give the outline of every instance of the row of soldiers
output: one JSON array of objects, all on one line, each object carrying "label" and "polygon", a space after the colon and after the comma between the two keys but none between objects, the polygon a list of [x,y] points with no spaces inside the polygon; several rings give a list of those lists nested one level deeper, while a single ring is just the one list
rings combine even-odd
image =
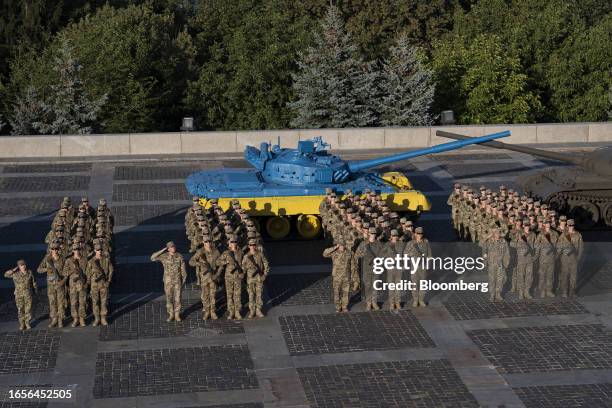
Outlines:
[{"label": "row of soldiers", "polygon": [[502,291],[510,270],[511,292],[517,292],[519,299],[532,299],[531,291],[534,281],[534,269],[538,275],[537,291],[542,298],[555,296],[553,289],[555,278],[555,271],[560,270],[556,277],[558,294],[563,297],[574,296],[576,291],[577,270],[584,248],[582,236],[575,228],[574,220],[558,214],[546,204],[507,188],[502,185],[497,192],[482,186],[477,193],[467,185],[456,184],[447,202],[451,207],[453,227],[461,239],[478,243],[483,249],[483,253],[489,258],[488,262],[495,266],[488,269],[491,295],[491,300],[502,300]]},{"label": "row of soldiers", "polygon": [[[196,269],[196,280],[200,288],[203,308],[202,319],[217,319],[216,308],[216,295],[218,286],[222,281],[225,285],[227,303],[228,319],[241,319],[243,283],[246,276],[246,287],[248,294],[249,318],[264,317],[262,310],[263,305],[262,296],[264,282],[269,272],[269,264],[262,244],[262,240],[254,222],[240,205],[239,200],[232,200],[229,210],[224,211],[217,199],[210,199],[208,208],[204,209],[200,204],[198,198],[194,197],[192,206],[187,212],[185,219],[186,234],[190,242],[189,252],[193,254],[189,260],[189,265]],[[170,241],[165,247],[151,256],[151,260],[162,262],[164,269],[164,285],[168,317],[167,321],[181,321],[181,291],[187,277],[186,267],[182,255],[176,252],[176,245]]]},{"label": "row of soldiers", "polygon": [[[67,305],[66,295],[68,294],[73,327],[84,326],[87,313],[87,298],[90,297],[94,316],[93,327],[99,324],[107,325],[108,303],[108,290],[114,268],[112,258],[113,216],[104,199],[100,200],[97,210],[92,208],[87,197],[83,197],[77,209],[73,208],[70,197],[64,197],[59,210],[53,219],[52,227],[45,240],[48,245],[46,254],[36,271],[46,275],[50,322],[49,327],[63,327]],[[16,267],[5,272],[5,277],[13,279],[15,286],[15,300],[17,308],[20,330],[31,329],[30,325],[33,294],[37,292],[36,280],[24,260],[19,260]]]},{"label": "row of soldiers", "polygon": [[[366,189],[363,196],[353,194],[351,190],[346,191],[341,200],[332,189],[327,189],[325,198],[319,207],[323,227],[327,235],[333,242],[333,246],[324,250],[323,256],[332,259],[333,266],[332,274],[333,297],[337,312],[347,312],[350,294],[362,287],[367,310],[379,310],[378,292],[374,287],[374,281],[381,276],[374,273],[374,258],[393,258],[406,255],[410,257],[431,256],[431,248],[428,240],[424,236],[424,228],[419,226],[415,228],[412,221],[406,218],[399,217],[397,213],[391,211],[379,193]],[[421,290],[418,283],[427,278],[427,269],[417,268],[410,276],[412,287],[412,307],[426,306],[425,291]],[[388,289],[388,309],[401,309],[401,290]],[[403,271],[392,268],[386,270],[385,282],[395,284],[397,289],[402,279]]]}]

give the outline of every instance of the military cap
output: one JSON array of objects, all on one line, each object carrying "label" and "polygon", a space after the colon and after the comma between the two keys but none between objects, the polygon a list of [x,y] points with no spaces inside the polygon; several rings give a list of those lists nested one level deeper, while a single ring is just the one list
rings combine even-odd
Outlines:
[{"label": "military cap", "polygon": [[421,226],[415,228],[415,233],[418,234],[423,234],[424,231],[423,227],[419,227]]},{"label": "military cap", "polygon": [[503,191],[507,190],[506,186],[504,185],[502,185],[499,187],[500,191]]},{"label": "military cap", "polygon": [[532,197],[528,197],[530,198],[527,198],[527,203],[531,204],[534,203],[534,199]]},{"label": "military cap", "polygon": [[546,218],[543,220],[543,224],[550,224],[550,220]]},{"label": "military cap", "polygon": [[405,222],[405,226],[411,226],[413,225],[413,221],[412,220],[408,220]]},{"label": "military cap", "polygon": [[79,232],[83,232],[84,230],[85,229],[81,226],[77,226],[76,231]]},{"label": "military cap", "polygon": [[524,195],[520,197],[520,201],[525,202],[527,201],[528,197]]},{"label": "military cap", "polygon": [[481,185],[479,189],[479,191],[486,191],[486,187],[483,185]]},{"label": "military cap", "polygon": [[568,219],[567,221],[567,225],[570,226],[575,226],[575,220],[573,219]]},{"label": "military cap", "polygon": [[60,246],[59,244],[60,243],[55,241],[50,245],[50,249],[53,250],[58,250]]},{"label": "military cap", "polygon": [[368,229],[368,231],[370,227],[370,223],[368,222],[364,222],[362,227],[365,229]]},{"label": "military cap", "polygon": [[251,239],[248,241],[248,245],[251,246],[257,246],[257,240],[253,239]]},{"label": "military cap", "polygon": [[519,197],[519,192],[518,191],[514,191],[513,194],[514,197]]},{"label": "military cap", "polygon": [[460,189],[461,187],[462,186],[458,183],[455,183],[454,186],[455,189]]},{"label": "military cap", "polygon": [[97,251],[101,251],[103,248],[101,244],[99,243],[98,243],[94,245],[94,250]]},{"label": "military cap", "polygon": [[73,251],[77,251],[81,249],[81,247],[80,243],[73,243],[72,248]]},{"label": "military cap", "polygon": [[232,230],[232,226],[229,224],[225,224],[224,229],[227,230]]},{"label": "military cap", "polygon": [[401,218],[400,219],[400,224],[405,224],[407,222],[407,218],[403,217]]},{"label": "military cap", "polygon": [[196,216],[196,220],[199,221],[204,221],[205,219],[205,217],[203,215],[199,214]]},{"label": "military cap", "polygon": [[203,211],[201,207],[197,207],[195,210],[195,213],[196,215],[203,214]]},{"label": "military cap", "polygon": [[19,266],[24,265],[25,267],[26,263],[24,259],[20,259],[17,261],[17,265]]},{"label": "military cap", "polygon": [[549,216],[554,217],[558,214],[557,213],[555,210],[549,210],[548,213]]},{"label": "military cap", "polygon": [[530,224],[530,220],[527,218],[523,218],[522,223],[525,224]]},{"label": "military cap", "polygon": [[567,216],[563,215],[562,214],[559,218],[559,221],[562,222],[567,221]]},{"label": "military cap", "polygon": [[492,190],[488,188],[487,188],[485,192],[486,192],[487,195],[492,194]]},{"label": "military cap", "polygon": [[357,215],[354,217],[354,220],[358,222],[362,220],[361,216]]},{"label": "military cap", "polygon": [[198,201],[198,197],[197,196],[193,196],[192,198],[192,202],[195,203],[199,202]]},{"label": "military cap", "polygon": [[466,185],[462,186],[462,191],[468,191],[468,186],[464,186]]},{"label": "military cap", "polygon": [[389,227],[389,225],[390,225],[388,221],[386,221],[386,220],[382,222],[382,226],[385,227]]},{"label": "military cap", "polygon": [[393,236],[399,236],[399,232],[395,229],[392,229],[394,230],[391,230],[390,235]]},{"label": "military cap", "polygon": [[523,219],[519,217],[517,219],[516,217],[516,222],[519,223],[523,223]]},{"label": "military cap", "polygon": [[208,243],[212,242],[210,236],[206,234],[205,233],[202,237],[204,243]]},{"label": "military cap", "polygon": [[211,204],[216,204],[218,203],[218,199],[217,198],[213,198],[211,199],[210,200]]},{"label": "military cap", "polygon": [[377,233],[377,229],[374,227],[370,227],[368,230],[369,234],[375,234]]},{"label": "military cap", "polygon": [[99,205],[104,206],[107,204],[106,200],[103,198],[99,200]]},{"label": "military cap", "polygon": [[539,201],[534,201],[534,207],[539,207],[541,206],[541,202]]},{"label": "military cap", "polygon": [[346,189],[345,194],[347,195],[351,195],[353,194],[351,189]]},{"label": "military cap", "polygon": [[343,203],[342,202],[339,206],[340,209],[346,209],[346,205]]},{"label": "military cap", "polygon": [[371,193],[371,189],[369,188],[367,188],[364,190],[364,194],[369,194]]},{"label": "military cap", "polygon": [[170,248],[172,247],[176,248],[176,246],[174,242],[172,241],[170,241],[166,243],[166,248]]},{"label": "military cap", "polygon": [[332,193],[332,189],[328,187],[329,188],[325,188],[326,195],[327,193],[328,195]]},{"label": "military cap", "polygon": [[536,218],[537,222],[542,222],[544,221],[544,217],[540,215],[539,214]]},{"label": "military cap", "polygon": [[491,231],[492,232],[494,232],[501,233],[501,229],[498,227],[496,226],[492,228]]},{"label": "military cap", "polygon": [[546,204],[542,204],[541,207],[542,209],[546,209],[547,210],[548,209],[548,205]]},{"label": "military cap", "polygon": [[348,214],[352,214],[353,213],[353,209],[352,208],[348,208],[347,211]]},{"label": "military cap", "polygon": [[229,242],[232,243],[237,243],[237,239],[236,237],[232,235],[229,239]]},{"label": "military cap", "polygon": [[379,216],[377,219],[377,221],[381,223],[385,221],[385,218],[383,216]]}]

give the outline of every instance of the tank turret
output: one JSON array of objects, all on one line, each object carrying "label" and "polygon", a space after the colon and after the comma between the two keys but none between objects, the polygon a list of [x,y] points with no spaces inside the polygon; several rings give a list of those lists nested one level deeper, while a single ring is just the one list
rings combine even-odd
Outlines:
[{"label": "tank turret", "polygon": [[300,236],[311,239],[320,232],[319,206],[325,196],[325,188],[332,188],[339,196],[348,193],[361,194],[367,189],[379,193],[390,209],[407,217],[414,218],[431,208],[431,204],[424,194],[414,188],[406,176],[398,172],[381,173],[369,170],[379,166],[424,155],[458,149],[465,146],[509,136],[511,132],[505,131],[469,140],[457,141],[369,160],[349,161],[331,153],[321,137],[299,141],[296,148],[281,148],[279,144],[272,146],[264,141],[259,147],[247,146],[244,153],[245,160],[253,167],[248,169],[228,169],[206,170],[190,175],[186,181],[187,190],[193,195],[199,197],[201,204],[206,208],[209,204],[208,200],[214,198],[219,200],[219,205],[228,209],[231,200],[238,200],[249,215],[265,224],[266,232],[273,238],[283,238],[289,234],[293,222]]},{"label": "tank turret", "polygon": [[[612,227],[612,146],[603,147],[581,155],[553,152],[540,149],[494,141],[477,143],[492,148],[509,150],[572,164],[571,167],[549,169],[520,177],[517,182],[526,193],[546,201],[555,209],[575,219],[580,228],[585,229],[594,228],[600,225]],[[440,136],[463,141],[476,139],[471,137],[454,133],[439,130],[435,133]]]}]

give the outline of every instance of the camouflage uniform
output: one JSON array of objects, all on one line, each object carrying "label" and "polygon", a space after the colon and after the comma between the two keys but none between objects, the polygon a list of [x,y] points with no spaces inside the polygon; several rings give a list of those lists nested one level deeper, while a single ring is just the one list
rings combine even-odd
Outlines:
[{"label": "camouflage uniform", "polygon": [[532,232],[518,232],[518,231],[513,234],[513,238],[509,245],[516,250],[516,290],[518,293],[519,299],[531,299],[530,290],[533,283],[533,267],[536,235]]},{"label": "camouflage uniform", "polygon": [[508,243],[502,238],[497,239],[499,240],[487,239],[481,243],[483,254],[487,261],[487,265],[489,281],[490,301],[499,301],[503,300],[501,293],[504,285],[507,279],[507,270],[510,260]]},{"label": "camouflage uniform", "polygon": [[[406,242],[398,240],[397,242],[390,241],[386,245],[386,250],[387,254],[384,256],[395,258],[399,253],[402,257],[407,246]],[[393,290],[389,289],[388,292],[389,307],[391,310],[396,309],[401,309],[401,290]],[[393,268],[386,271],[386,282],[390,283],[399,284],[402,279],[402,270]],[[391,234],[392,238],[397,232],[396,230],[392,230]]]},{"label": "camouflage uniform", "polygon": [[166,299],[166,305],[168,316],[167,322],[172,320],[181,321],[180,313],[182,308],[181,303],[181,299],[182,287],[185,282],[187,277],[185,263],[182,255],[177,252],[173,254],[166,252],[167,248],[175,245],[169,241],[166,248],[154,253],[151,257],[151,261],[157,261],[162,263],[164,270],[163,280]]},{"label": "camouflage uniform", "polygon": [[238,320],[242,318],[240,312],[242,308],[242,303],[241,299],[242,291],[242,284],[245,275],[242,269],[243,254],[238,248],[234,251],[227,248],[217,260],[217,267],[223,268],[225,272],[225,281],[228,315],[228,319],[236,318]]},{"label": "camouflage uniform", "polygon": [[331,258],[333,263],[332,276],[333,295],[335,307],[337,312],[348,311],[348,307],[350,290],[350,276],[352,257],[350,252],[345,249],[341,252],[336,246],[325,249],[322,257]]},{"label": "camouflage uniform", "polygon": [[51,320],[49,327],[54,327],[57,323],[58,327],[63,327],[63,321],[65,317],[66,298],[65,289],[66,280],[62,277],[62,273],[64,265],[64,258],[58,252],[57,259],[53,259],[51,253],[47,253],[38,268],[36,272],[47,275],[47,290],[49,306],[49,313]]},{"label": "camouflage uniform", "polygon": [[[413,290],[411,291],[412,299],[412,307],[417,307],[419,306],[426,307],[425,298],[426,291],[420,289],[420,280],[427,280],[427,269],[423,267],[418,267],[415,271],[411,271],[411,281],[413,284]],[[429,242],[426,238],[422,238],[420,241],[416,239],[411,240],[408,244],[406,251],[409,256],[417,258],[423,256],[427,258],[432,256],[431,248]],[[418,226],[414,233],[422,232],[422,228]]]},{"label": "camouflage uniform", "polygon": [[360,243],[354,255],[356,259],[356,261],[360,263],[360,268],[362,272],[362,277],[363,283],[362,287],[364,292],[367,310],[373,309],[378,311],[379,309],[377,302],[378,293],[373,286],[376,276],[373,271],[373,265],[375,257],[379,257],[382,252],[382,244],[378,241],[370,242],[365,240]]},{"label": "camouflage uniform", "polygon": [[[260,317],[264,316],[261,310],[263,305],[262,298],[263,284],[269,272],[269,264],[267,259],[262,251],[257,250],[253,253],[249,251],[245,254],[242,261],[242,268],[246,274],[247,289],[249,297],[249,319],[255,316]],[[252,241],[252,245],[257,245],[256,241]]]},{"label": "camouflage uniform", "polygon": [[[87,265],[86,272],[87,280],[89,285],[94,319],[93,326],[97,326],[100,322],[103,326],[107,326],[107,322],[106,318],[108,313],[108,295],[109,285],[112,279],[114,269],[109,257],[101,255],[99,258],[94,255],[89,261]],[[95,249],[101,251],[101,246]]]},{"label": "camouflage uniform", "polygon": [[558,286],[559,292],[561,297],[575,296],[576,290],[577,272],[578,264],[583,252],[583,242],[581,234],[576,231],[571,233],[567,232],[560,235],[557,244],[557,251],[560,257],[560,270]]},{"label": "camouflage uniform", "polygon": [[209,316],[213,319],[217,319],[216,310],[216,301],[217,283],[220,273],[216,265],[217,260],[221,255],[217,248],[211,244],[211,250],[206,250],[203,246],[189,261],[189,265],[196,268],[196,272],[201,290],[201,299],[203,307],[203,319],[206,320]]},{"label": "camouflage uniform", "polygon": [[556,231],[552,230],[548,231],[544,230],[537,236],[535,245],[536,251],[536,256],[538,260],[538,288],[540,297],[554,297],[553,288],[555,263],[556,259],[556,245],[558,237]]},{"label": "camouflage uniform", "polygon": [[4,273],[4,277],[13,279],[15,287],[14,293],[20,326],[20,330],[29,329],[31,328],[29,323],[32,317],[31,315],[32,301],[32,292],[38,289],[31,270],[27,269],[22,273],[19,269],[19,265],[18,267],[9,270]]},{"label": "camouflage uniform", "polygon": [[71,316],[73,319],[72,327],[76,327],[80,323],[81,326],[85,327],[85,322],[87,307],[86,301],[87,285],[85,274],[85,270],[87,265],[87,260],[82,255],[79,260],[72,256],[65,261],[63,272],[63,276],[68,278],[68,286],[71,310]]}]

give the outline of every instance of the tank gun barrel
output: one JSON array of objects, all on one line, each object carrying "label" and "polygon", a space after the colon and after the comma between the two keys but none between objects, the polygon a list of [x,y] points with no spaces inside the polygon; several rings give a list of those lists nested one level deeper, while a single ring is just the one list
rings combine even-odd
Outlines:
[{"label": "tank gun barrel", "polygon": [[474,138],[466,138],[470,140],[460,140],[433,146],[428,148],[405,152],[393,155],[369,160],[357,161],[348,162],[348,168],[350,172],[356,172],[395,162],[429,154],[438,153],[461,148],[465,146],[475,144],[487,142],[496,139],[510,136],[509,130]]},{"label": "tank gun barrel", "polygon": [[[577,165],[584,165],[583,157],[573,157],[566,154],[547,151],[539,149],[516,145],[513,145],[496,141],[489,141],[487,142],[476,142],[479,144],[490,147],[500,149],[504,149],[542,157],[549,159],[571,163]],[[435,135],[460,141],[471,140],[475,140],[476,138],[450,132],[438,130]]]}]

